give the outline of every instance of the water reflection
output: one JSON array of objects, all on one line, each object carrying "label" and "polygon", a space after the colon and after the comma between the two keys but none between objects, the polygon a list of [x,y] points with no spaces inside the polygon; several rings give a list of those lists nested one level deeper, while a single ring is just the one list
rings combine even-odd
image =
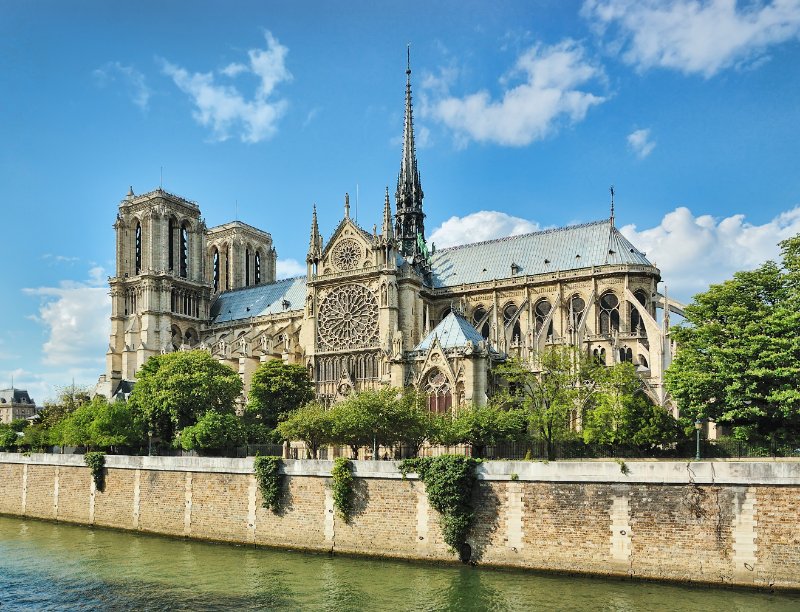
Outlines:
[{"label": "water reflection", "polygon": [[218,545],[5,517],[0,517],[0,605],[9,609],[221,610],[240,609],[289,610],[528,610],[720,610],[725,612],[800,609],[800,596],[683,587],[650,583],[544,575],[458,566],[442,566],[269,550],[242,546]]}]

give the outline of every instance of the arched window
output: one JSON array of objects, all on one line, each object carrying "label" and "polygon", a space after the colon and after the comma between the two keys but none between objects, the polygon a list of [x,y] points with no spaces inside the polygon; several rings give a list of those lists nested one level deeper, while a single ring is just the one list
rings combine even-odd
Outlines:
[{"label": "arched window", "polygon": [[230,261],[230,247],[229,244],[226,248],[225,259],[225,288],[226,290],[230,289],[229,263]]},{"label": "arched window", "polygon": [[217,293],[219,291],[220,281],[220,257],[218,249],[214,246],[212,253],[212,265],[213,273],[212,271],[213,289],[214,293]]},{"label": "arched window", "polygon": [[174,255],[175,251],[175,243],[177,224],[176,220],[173,218],[169,218],[168,239],[168,270],[172,272],[175,268],[175,259]]},{"label": "arched window", "polygon": [[[629,330],[640,335],[644,335],[645,333],[644,327],[640,313],[634,306],[631,306],[630,311],[630,325]],[[638,289],[633,293],[637,300],[642,306],[646,307],[647,295],[642,289]]]},{"label": "arched window", "polygon": [[633,358],[633,354],[631,348],[619,348],[619,358],[620,362],[631,362],[632,364]]},{"label": "arched window", "polygon": [[190,328],[185,332],[183,342],[190,348],[194,347],[198,342],[198,334],[194,329]]},{"label": "arched window", "polygon": [[440,413],[444,413],[450,410],[452,403],[452,395],[449,382],[445,374],[438,369],[433,369],[426,375],[424,390],[428,397],[428,407],[431,412]]},{"label": "arched window", "polygon": [[[535,325],[536,334],[538,335],[541,331],[550,313],[552,306],[546,298],[542,298],[536,302],[534,307]],[[546,334],[547,337],[552,337],[553,333],[553,323],[551,318]]]},{"label": "arched window", "polygon": [[510,301],[503,309],[503,314],[504,326],[507,328],[511,327],[511,334],[510,338],[512,342],[519,342],[521,335],[521,330],[518,316],[517,315],[518,310],[516,304]]},{"label": "arched window", "polygon": [[581,321],[582,316],[586,306],[585,301],[577,294],[570,299],[570,311],[569,315],[570,319],[570,327],[576,331]]},{"label": "arched window", "polygon": [[255,275],[254,284],[261,284],[261,260],[260,251],[257,250],[255,253]]},{"label": "arched window", "polygon": [[189,247],[188,228],[188,224],[184,223],[181,227],[180,244],[180,277],[187,277],[189,260]]},{"label": "arched window", "polygon": [[605,348],[595,348],[593,351],[593,356],[597,363],[603,365],[607,365],[606,358],[606,352]]},{"label": "arched window", "polygon": [[[472,321],[474,327],[479,330],[483,338],[488,340],[490,333],[490,328],[485,308],[482,305],[475,308],[473,312]],[[487,321],[483,322],[485,318]]]},{"label": "arched window", "polygon": [[141,223],[137,221],[135,232],[135,273],[136,275],[140,274],[142,267],[142,230]]},{"label": "arched window", "polygon": [[250,250],[246,248],[245,255],[245,286],[250,286]]},{"label": "arched window", "polygon": [[180,329],[176,326],[173,325],[171,329],[171,343],[173,351],[176,351],[180,349],[182,342],[182,335]]},{"label": "arched window", "polygon": [[615,294],[609,291],[603,294],[600,298],[600,334],[608,334],[619,331],[619,301]]}]

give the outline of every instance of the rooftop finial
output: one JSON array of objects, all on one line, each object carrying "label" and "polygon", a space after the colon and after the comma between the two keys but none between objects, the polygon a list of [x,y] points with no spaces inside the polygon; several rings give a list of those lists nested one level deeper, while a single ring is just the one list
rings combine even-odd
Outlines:
[{"label": "rooftop finial", "polygon": [[612,228],[615,223],[615,204],[614,202],[615,190],[613,185],[611,185],[610,188],[611,203],[610,208],[610,221]]},{"label": "rooftop finial", "polygon": [[345,218],[349,219],[350,215],[349,193],[345,193]]},{"label": "rooftop finial", "polygon": [[407,67],[406,74],[410,76],[411,72],[410,65],[410,43],[408,43],[407,46]]}]

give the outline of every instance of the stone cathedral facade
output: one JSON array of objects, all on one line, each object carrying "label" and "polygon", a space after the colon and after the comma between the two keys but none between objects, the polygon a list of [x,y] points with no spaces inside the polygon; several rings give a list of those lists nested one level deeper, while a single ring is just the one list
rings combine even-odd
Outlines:
[{"label": "stone cathedral facade", "polygon": [[537,355],[549,345],[571,344],[609,365],[623,360],[635,363],[652,398],[664,404],[663,373],[670,360],[669,311],[681,312],[657,290],[661,272],[615,228],[614,211],[607,220],[438,250],[426,240],[422,187],[415,149],[410,73],[407,69],[403,150],[393,204],[387,188],[380,227],[364,230],[350,217],[349,198],[345,196],[343,217],[328,239],[324,241],[313,210],[305,276],[276,281],[276,252],[270,234],[238,221],[207,229],[197,204],[159,189],[139,196],[130,191],[120,204],[116,222],[116,275],[109,280],[112,299],[111,331],[106,374],[100,378],[97,391],[109,396],[126,391],[150,355],[200,347],[241,373],[247,390],[251,376],[261,361],[280,359],[306,367],[320,398],[331,403],[353,391],[388,386],[414,386],[428,393],[431,409],[441,411],[466,403],[484,404],[492,392],[491,366],[511,356],[520,358],[536,369]]}]

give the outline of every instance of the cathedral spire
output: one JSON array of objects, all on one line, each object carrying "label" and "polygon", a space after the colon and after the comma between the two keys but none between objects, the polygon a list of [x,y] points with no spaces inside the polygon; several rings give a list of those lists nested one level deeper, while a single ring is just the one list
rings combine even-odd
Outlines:
[{"label": "cathedral spire", "polygon": [[317,218],[316,205],[314,204],[313,209],[308,256],[307,258],[309,263],[318,261],[321,256],[322,250],[322,239],[319,231]]},{"label": "cathedral spire", "polygon": [[417,163],[414,137],[410,58],[410,44],[407,51],[407,58],[404,129],[403,134],[403,146],[401,163],[396,192],[396,234],[400,242],[400,248],[403,255],[414,256],[420,253],[419,245],[420,241],[424,243],[424,230],[423,195]]},{"label": "cathedral spire", "polygon": [[386,188],[383,216],[382,233],[385,240],[390,240],[393,238],[392,233],[392,220],[390,198],[388,185]]}]

